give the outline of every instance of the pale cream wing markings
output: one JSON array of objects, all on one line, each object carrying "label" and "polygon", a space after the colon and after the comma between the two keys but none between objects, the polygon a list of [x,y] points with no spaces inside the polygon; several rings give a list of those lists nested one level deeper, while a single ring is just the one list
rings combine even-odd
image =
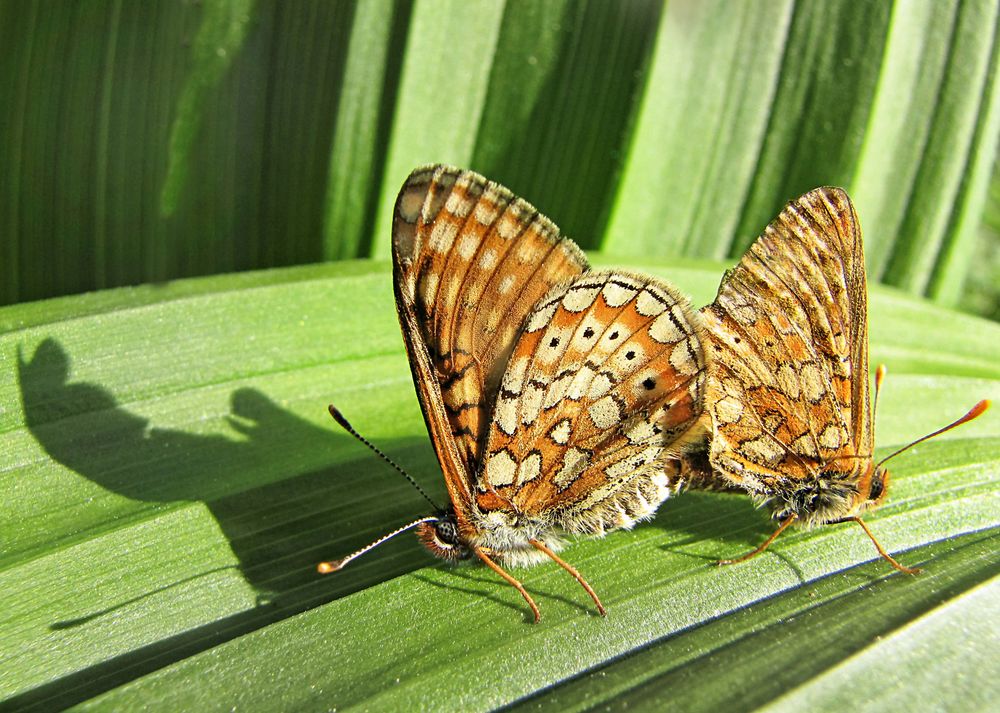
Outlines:
[{"label": "pale cream wing markings", "polygon": [[[786,381],[784,392],[797,396],[786,419],[809,432],[809,438],[803,443],[775,437],[748,391],[736,398],[755,416],[756,424],[717,427],[723,437],[712,440],[713,459],[722,470],[744,470],[733,462],[745,459],[760,467],[761,473],[774,476],[776,450],[739,436],[757,431],[797,453],[803,465],[811,460],[820,465],[843,449],[845,438],[831,438],[827,432],[816,433],[812,424],[839,421],[845,429],[853,414],[844,414],[844,403],[834,395],[834,372],[841,366],[839,360],[846,345],[857,348],[853,319],[844,324],[841,291],[832,286],[851,283],[849,259],[855,256],[844,249],[840,222],[829,212],[828,194],[822,189],[809,194],[790,204],[756,241],[738,267],[727,276],[715,304],[704,310],[714,340],[723,350],[714,350],[716,364],[741,365],[753,375],[742,374],[734,380],[737,384],[757,384],[780,387],[776,380],[787,363],[795,365],[793,381]],[[756,362],[763,357],[755,320],[782,309],[798,342],[794,350],[788,340],[778,352],[781,364],[770,366]],[[808,405],[805,395],[820,396],[827,406]],[[718,390],[713,386],[712,409],[718,421]],[[792,274],[790,279],[776,273],[773,263]],[[741,344],[733,343],[738,331]],[[739,479],[743,472],[730,472]],[[847,198],[839,191],[835,198]]]},{"label": "pale cream wing markings", "polygon": [[[675,437],[674,431],[684,431],[699,416],[704,360],[692,321],[696,319],[682,297],[650,281],[629,275],[588,274],[540,303],[529,319],[512,357],[496,406],[485,452],[484,466],[478,478],[480,491],[510,486],[515,496],[515,504],[526,512],[542,512],[552,508],[568,512],[582,500],[597,498],[602,501],[631,497],[624,489],[645,465],[659,461]],[[576,385],[575,398],[561,398],[547,409],[539,407],[540,395],[526,394],[525,385],[536,379],[542,384],[559,373],[543,353],[556,339],[569,345],[589,328],[594,331],[578,345],[577,356],[586,355],[575,374],[579,374],[589,359],[591,372]],[[652,322],[677,306],[681,324],[656,333],[665,343],[650,336]],[[603,296],[620,291],[608,281],[614,278],[636,287],[632,298],[611,306]],[[651,303],[653,293],[668,302],[657,314],[643,315],[635,310],[636,297]],[[614,356],[641,350],[645,353],[634,369],[613,368]],[[686,408],[667,418],[660,415],[664,405],[688,401]],[[617,329],[622,344],[601,348],[611,329]],[[655,487],[644,481],[636,487],[651,488],[666,498],[666,476]],[[633,328],[616,319],[631,309]],[[603,319],[592,320],[594,305],[599,303]],[[573,518],[562,525],[574,531]],[[600,378],[611,376],[611,383],[601,385]],[[519,417],[529,411],[528,423]],[[669,388],[660,391],[661,379]],[[686,370],[678,375],[676,364]]]},{"label": "pale cream wing markings", "polygon": [[[760,285],[765,286],[765,290],[757,289],[758,308],[765,314],[773,314],[776,307],[781,306],[794,337],[799,341],[798,348],[807,350],[806,358],[796,357],[794,347],[790,348],[792,359],[783,360],[772,375],[768,369],[768,376],[774,378],[776,388],[806,398],[795,403],[794,409],[796,421],[809,432],[808,445],[799,446],[793,441],[788,442],[792,451],[817,463],[824,459],[820,439],[813,429],[812,406],[817,400],[828,401],[826,411],[844,423],[840,405],[833,396],[833,380],[828,360],[820,351],[824,332],[832,338],[834,332],[823,316],[826,308],[816,294],[815,280],[810,280],[807,276],[810,259],[796,251],[799,241],[790,236],[784,244],[788,247],[781,262],[782,268],[798,277],[797,284],[790,285],[788,279],[771,268],[769,261],[764,260],[757,254],[751,255],[758,261],[748,260],[748,267],[761,277]],[[751,334],[748,344],[756,344],[757,340]],[[823,319],[825,323],[816,327],[816,319]],[[797,308],[792,314],[788,308],[790,304]],[[774,369],[770,359],[765,365]]]},{"label": "pale cream wing markings", "polygon": [[[394,258],[400,286],[404,286],[414,301],[422,338],[430,352],[436,378],[441,382],[442,401],[467,468],[472,472],[478,459],[480,441],[484,431],[490,376],[499,374],[525,314],[531,309],[525,295],[543,295],[550,287],[549,281],[566,281],[586,269],[585,258],[571,242],[560,236],[554,226],[542,234],[530,231],[540,218],[535,210],[502,187],[474,173],[443,166],[416,169],[399,194],[394,225]],[[467,304],[481,305],[489,288],[504,268],[502,256],[488,253],[504,246],[505,253],[522,249],[530,258],[531,269],[512,275],[516,285],[508,298],[493,300],[497,324],[487,324],[468,318]],[[571,245],[560,250],[555,260],[549,256],[553,245]],[[548,251],[544,256],[532,241],[540,241]],[[537,269],[543,270],[545,281],[534,276]]]},{"label": "pale cream wing markings", "polygon": [[[504,392],[498,406],[508,406],[509,411],[517,410],[518,418],[510,422],[498,421],[505,434],[512,436],[517,428],[520,441],[528,443],[535,441],[557,424],[565,422],[565,431],[576,431],[576,419],[587,412],[579,407],[582,396],[592,390],[594,380],[602,377],[596,358],[600,356],[600,346],[619,312],[606,315],[604,320],[595,318],[593,312],[598,296],[607,283],[607,274],[588,274],[554,297],[550,296],[530,315],[525,327],[528,332],[537,335],[534,345],[529,337],[523,337],[511,361],[510,374],[516,378],[506,380]],[[627,331],[630,338],[634,330],[621,325],[618,331]]]},{"label": "pale cream wing markings", "polygon": [[[663,344],[645,338],[655,332],[662,337],[664,331],[676,331],[676,339],[681,342],[688,328],[683,311],[678,315],[679,327],[672,324],[674,316],[670,311],[681,308],[689,313],[687,307],[675,302],[659,311],[645,315],[628,309],[639,300],[649,298],[659,287],[622,274],[611,274],[600,286],[586,314],[567,343],[573,344],[589,324],[595,332],[577,353],[569,366],[566,361],[568,348],[559,355],[555,373],[559,373],[582,362],[584,366],[570,384],[568,398],[585,395],[599,404],[607,396],[618,395],[622,411],[626,413],[634,409],[635,401],[619,391],[628,390],[627,381],[645,368],[648,375],[657,376],[650,365],[665,352],[674,350],[676,344],[670,340]],[[542,400],[546,409],[527,436],[529,440],[545,434],[551,424],[567,417],[573,417],[572,429],[577,432],[577,419],[589,417],[589,409],[580,409],[571,401],[564,400],[561,388],[553,394],[551,383]],[[610,305],[606,298],[612,288],[634,293],[618,304]],[[548,365],[539,361],[547,336],[529,368],[533,373],[549,370]],[[670,301],[676,298],[663,291],[660,298]],[[597,430],[592,438],[600,440],[602,431]],[[591,446],[581,433],[578,441]],[[599,304],[600,314],[594,314]]]},{"label": "pale cream wing markings", "polygon": [[[820,227],[818,239],[807,242],[813,253],[812,264],[824,280],[826,304],[821,313],[836,320],[836,332],[814,336],[823,354],[837,405],[842,432],[835,441],[820,437],[824,446],[837,442],[840,446],[827,447],[827,459],[835,457],[844,447],[853,446],[852,456],[859,452],[871,455],[870,411],[868,401],[867,318],[865,271],[861,233],[854,208],[846,194],[838,189],[818,189],[802,197],[799,202]],[[850,389],[849,394],[841,395],[838,387],[846,372]]]},{"label": "pale cream wing markings", "polygon": [[[500,368],[491,373],[487,390],[490,396],[495,393],[511,350],[526,317],[532,309],[554,286],[563,284],[582,272],[586,265],[585,259],[573,242],[559,236],[558,229],[540,214],[536,214],[504,256],[485,288],[483,296],[473,316],[479,349],[500,356],[494,361]],[[529,263],[525,264],[518,255],[534,242],[539,244]]]}]

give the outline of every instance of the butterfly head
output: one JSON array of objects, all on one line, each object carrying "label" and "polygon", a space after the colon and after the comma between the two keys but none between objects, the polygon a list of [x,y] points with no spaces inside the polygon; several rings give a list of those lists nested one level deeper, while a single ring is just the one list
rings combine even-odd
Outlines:
[{"label": "butterfly head", "polygon": [[457,518],[453,510],[449,509],[418,526],[416,532],[418,538],[425,547],[436,557],[449,560],[457,560],[469,558],[472,552],[461,536],[459,530]]},{"label": "butterfly head", "polygon": [[881,505],[887,498],[890,474],[887,468],[882,465],[876,465],[869,462],[866,477],[862,479],[853,514],[875,509]]},{"label": "butterfly head", "polygon": [[889,472],[884,466],[874,464],[870,457],[862,458],[855,457],[847,460],[834,461],[812,475],[809,479],[802,481],[790,481],[767,499],[774,519],[783,521],[791,516],[804,525],[811,526],[836,523],[881,506],[888,494]]}]

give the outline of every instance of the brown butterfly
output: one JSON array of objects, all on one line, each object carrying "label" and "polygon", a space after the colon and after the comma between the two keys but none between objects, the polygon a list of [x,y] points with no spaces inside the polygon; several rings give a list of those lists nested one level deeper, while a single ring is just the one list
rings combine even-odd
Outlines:
[{"label": "brown butterfly", "polygon": [[[859,516],[881,504],[888,493],[889,475],[884,462],[874,463],[874,406],[870,403],[865,265],[861,229],[853,205],[843,189],[818,188],[789,203],[746,252],[739,264],[725,275],[714,303],[702,309],[705,349],[710,355],[705,402],[711,436],[707,454],[712,473],[702,473],[703,485],[744,489],[754,500],[769,507],[780,526],[768,540],[750,554],[724,563],[741,561],[761,552],[787,527],[795,521],[810,525],[855,521],[868,533],[881,555],[900,570],[912,573],[886,553]],[[911,444],[907,448],[980,415],[990,404],[984,400],[956,422]],[[876,398],[885,371],[880,367],[876,376]]]},{"label": "brown butterfly", "polygon": [[[663,464],[683,451],[686,434],[701,414],[704,367],[697,315],[673,289],[653,279],[620,272],[591,273],[581,250],[532,206],[476,173],[439,165],[417,168],[404,184],[396,201],[392,240],[396,304],[416,390],[452,505],[396,531],[414,527],[426,548],[442,559],[478,558],[520,591],[538,621],[539,609],[521,584],[500,566],[533,564],[551,557],[581,583],[604,615],[600,599],[577,571],[555,554],[566,535],[600,535],[650,516],[677,486],[666,476]],[[319,565],[322,572],[335,571],[379,542],[343,559]]]}]

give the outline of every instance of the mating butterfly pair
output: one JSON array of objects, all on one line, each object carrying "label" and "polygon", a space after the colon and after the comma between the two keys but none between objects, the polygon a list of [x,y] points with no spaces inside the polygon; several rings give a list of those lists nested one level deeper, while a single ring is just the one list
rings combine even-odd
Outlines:
[{"label": "mating butterfly pair", "polygon": [[[449,559],[477,557],[520,591],[538,620],[540,610],[522,585],[498,564],[526,565],[551,558],[580,581],[603,615],[601,600],[578,572],[556,554],[566,535],[601,535],[651,516],[660,503],[683,486],[740,489],[770,506],[781,527],[754,555],[797,518],[811,524],[853,519],[885,498],[889,474],[872,460],[873,442],[868,383],[866,290],[861,232],[850,199],[840,189],[820,188],[789,204],[724,279],[715,302],[697,313],[671,286],[653,278],[618,271],[591,272],[581,250],[531,205],[477,174],[443,165],[415,169],[398,195],[393,226],[394,287],[398,314],[423,414],[444,475],[452,507],[408,525],[344,559],[320,564],[320,572],[335,571],[394,534],[413,527],[431,553]],[[983,401],[959,423],[986,410]],[[355,433],[332,406],[337,421]]]}]

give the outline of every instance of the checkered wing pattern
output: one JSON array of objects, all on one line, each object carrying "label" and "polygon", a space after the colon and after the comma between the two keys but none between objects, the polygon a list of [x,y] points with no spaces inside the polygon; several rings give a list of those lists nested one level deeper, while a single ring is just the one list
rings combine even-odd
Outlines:
[{"label": "checkered wing pattern", "polygon": [[663,471],[664,458],[680,451],[682,436],[700,415],[704,365],[697,318],[686,301],[670,287],[651,278],[624,273],[589,273],[550,294],[532,311],[512,354],[495,401],[482,468],[477,478],[477,500],[480,511],[511,510],[531,518],[551,514],[567,532],[596,534],[630,524],[647,515],[669,494],[672,484]]},{"label": "checkered wing pattern", "polygon": [[560,235],[558,228],[524,200],[474,172],[438,165],[415,169],[401,189],[395,207],[392,246],[397,307],[415,384],[429,431],[443,468],[452,499],[458,506],[469,501],[471,475],[476,471],[488,421],[488,412],[518,334],[533,306],[556,286],[572,280],[588,268],[586,259],[574,242]]},{"label": "checkered wing pattern", "polygon": [[714,431],[709,452],[712,465],[721,475],[753,492],[767,493],[821,480],[831,487],[854,488],[873,452],[868,380],[866,283],[861,232],[855,210],[844,190],[821,187],[790,203],[755,242],[736,267],[725,276],[715,303],[703,309],[707,347],[712,359],[706,402]]}]

